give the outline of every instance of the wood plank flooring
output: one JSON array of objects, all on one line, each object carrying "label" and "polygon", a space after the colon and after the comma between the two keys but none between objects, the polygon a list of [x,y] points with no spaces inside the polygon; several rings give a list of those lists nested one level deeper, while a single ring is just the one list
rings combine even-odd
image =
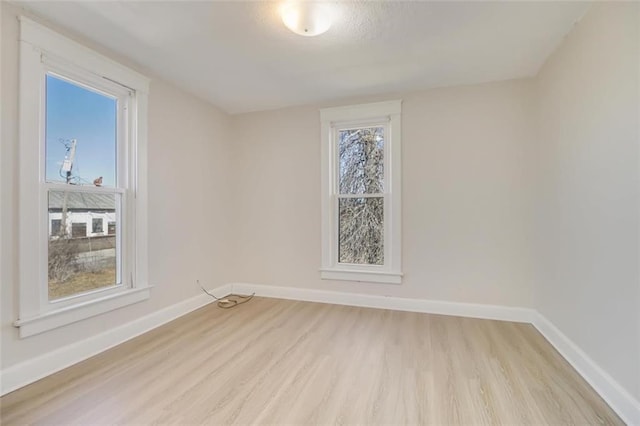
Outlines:
[{"label": "wood plank flooring", "polygon": [[208,306],[81,363],[0,398],[0,420],[3,425],[22,424],[382,424],[492,425],[623,424],[621,420],[532,326],[524,324],[271,299],[257,298],[230,311]]}]

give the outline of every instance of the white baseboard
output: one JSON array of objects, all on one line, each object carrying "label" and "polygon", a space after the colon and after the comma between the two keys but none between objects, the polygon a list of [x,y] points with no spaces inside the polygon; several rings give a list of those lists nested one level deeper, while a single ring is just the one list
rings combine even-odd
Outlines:
[{"label": "white baseboard", "polygon": [[636,399],[594,361],[579,347],[546,318],[537,311],[532,324],[593,388],[609,405],[627,425],[640,425],[640,402]]},{"label": "white baseboard", "polygon": [[256,293],[256,296],[295,300],[374,308],[455,316],[529,323],[534,319],[535,310],[526,308],[512,307],[428,300],[424,299],[414,299],[386,296],[380,296],[288,287],[283,287],[243,283],[233,283],[233,293],[246,294]]},{"label": "white baseboard", "polygon": [[[9,367],[0,371],[0,395],[3,395],[84,360],[115,346],[149,331],[214,301],[211,297],[204,293],[167,307],[128,323],[83,340]],[[211,291],[218,295],[225,295],[231,293],[232,285],[226,284]]]},{"label": "white baseboard", "polygon": [[283,287],[244,283],[233,283],[233,293],[246,294],[256,293],[256,296],[364,307],[437,314],[528,323],[532,324],[558,351],[628,425],[640,425],[640,403],[590,358],[574,343],[535,309],[463,303],[358,294],[289,287]]},{"label": "white baseboard", "polygon": [[[218,296],[231,293],[246,294],[256,293],[256,296],[373,308],[499,320],[534,324],[536,328],[577,371],[628,425],[640,425],[640,403],[553,324],[534,309],[392,297],[298,288],[242,283],[226,284],[211,291]],[[153,313],[139,319],[92,337],[0,371],[0,395],[5,394],[86,359],[197,309],[213,301],[209,296],[202,294]]]}]

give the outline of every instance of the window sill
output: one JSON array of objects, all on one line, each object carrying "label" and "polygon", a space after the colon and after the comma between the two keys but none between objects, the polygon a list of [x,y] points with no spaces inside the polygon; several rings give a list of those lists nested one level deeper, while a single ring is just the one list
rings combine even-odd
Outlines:
[{"label": "window sill", "polygon": [[355,281],[392,284],[401,284],[403,274],[399,272],[364,271],[349,270],[341,269],[320,269],[321,279]]},{"label": "window sill", "polygon": [[20,329],[20,338],[24,338],[30,336],[38,334],[107,312],[148,299],[150,295],[151,286],[131,289],[101,298],[51,311],[42,314],[37,316],[25,319],[19,319],[12,324]]}]

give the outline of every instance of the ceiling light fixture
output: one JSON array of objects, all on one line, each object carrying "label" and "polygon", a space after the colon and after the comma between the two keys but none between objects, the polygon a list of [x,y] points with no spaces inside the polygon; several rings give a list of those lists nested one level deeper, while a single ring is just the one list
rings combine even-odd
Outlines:
[{"label": "ceiling light fixture", "polygon": [[312,1],[298,1],[286,4],[282,7],[281,14],[283,22],[291,31],[297,34],[305,36],[317,36],[327,31],[331,25],[331,17],[329,11],[326,6],[321,3]]}]

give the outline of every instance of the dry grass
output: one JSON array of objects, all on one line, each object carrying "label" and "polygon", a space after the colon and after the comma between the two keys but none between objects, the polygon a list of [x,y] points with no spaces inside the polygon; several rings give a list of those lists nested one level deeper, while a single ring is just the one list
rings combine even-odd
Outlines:
[{"label": "dry grass", "polygon": [[116,281],[116,274],[115,267],[100,270],[95,272],[76,272],[68,279],[61,282],[53,280],[49,280],[49,299],[51,300],[65,297],[97,289],[114,285]]}]

